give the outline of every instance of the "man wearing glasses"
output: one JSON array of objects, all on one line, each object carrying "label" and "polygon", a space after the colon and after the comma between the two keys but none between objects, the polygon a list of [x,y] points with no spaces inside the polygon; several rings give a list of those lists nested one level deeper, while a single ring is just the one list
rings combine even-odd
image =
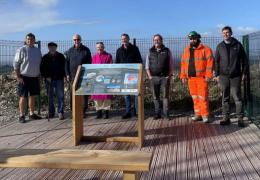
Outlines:
[{"label": "man wearing glasses", "polygon": [[[88,47],[84,46],[81,42],[81,37],[79,34],[75,34],[74,36],[73,34],[73,40],[74,44],[73,47],[72,47],[64,53],[66,57],[65,69],[66,73],[67,81],[69,81],[70,84],[72,84],[76,74],[78,66],[84,64],[91,64],[92,60],[91,55],[91,53]],[[84,96],[84,102],[83,115],[85,116],[86,111],[88,108],[88,96]],[[71,89],[70,96],[70,107],[72,111],[72,91]]]},{"label": "man wearing glasses", "polygon": [[181,60],[181,69],[180,78],[184,84],[188,83],[189,90],[193,100],[194,106],[194,112],[195,116],[192,117],[192,120],[197,121],[203,120],[203,122],[207,123],[209,122],[208,91],[208,84],[213,75],[213,68],[214,60],[212,50],[208,47],[206,45],[202,44],[200,38],[202,37],[195,31],[191,31],[188,36],[190,40],[190,44],[184,49]]},{"label": "man wearing glasses", "polygon": [[163,107],[163,117],[167,120],[169,120],[169,114],[168,105],[169,93],[170,81],[173,71],[173,59],[171,51],[166,47],[164,45],[162,36],[159,34],[157,34],[153,36],[153,43],[154,43],[153,47],[149,50],[149,54],[147,55],[145,68],[149,79],[151,83],[151,87],[153,98],[155,110],[154,119],[155,120],[161,119],[160,100],[160,90],[162,91]]}]

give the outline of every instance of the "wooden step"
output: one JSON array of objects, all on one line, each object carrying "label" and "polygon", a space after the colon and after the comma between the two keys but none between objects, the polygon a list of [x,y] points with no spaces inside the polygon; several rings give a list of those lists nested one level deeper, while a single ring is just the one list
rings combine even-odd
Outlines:
[{"label": "wooden step", "polygon": [[82,169],[101,170],[105,170],[124,171],[124,179],[138,179],[137,176],[138,172],[149,171],[152,157],[152,153],[144,152],[119,151],[107,150],[84,150],[66,149],[62,150],[52,149],[0,149],[0,167],[5,167],[37,168],[41,168]]}]

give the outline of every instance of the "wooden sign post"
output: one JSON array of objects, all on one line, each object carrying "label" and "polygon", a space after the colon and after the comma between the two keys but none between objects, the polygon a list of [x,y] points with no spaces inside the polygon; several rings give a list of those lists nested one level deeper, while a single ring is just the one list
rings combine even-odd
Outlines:
[{"label": "wooden sign post", "polygon": [[[100,142],[98,141],[107,142],[125,142],[134,143],[139,145],[141,148],[144,140],[144,101],[143,80],[143,69],[142,64],[138,64],[139,68],[138,82],[137,86],[138,96],[138,113],[137,126],[138,136],[134,137],[120,136],[84,136],[83,113],[83,96],[84,94],[79,95],[78,93],[77,95],[77,88],[80,86],[78,85],[81,75],[82,77],[82,66],[79,66],[73,84],[72,97],[73,97],[72,101],[73,103],[72,112],[73,118],[72,116],[73,138],[73,144],[75,145],[79,145],[81,141],[89,141]],[[111,93],[111,95],[127,95],[126,93],[122,93],[119,92],[115,93]],[[105,93],[108,94],[110,93]],[[85,94],[88,95],[90,94]]]}]

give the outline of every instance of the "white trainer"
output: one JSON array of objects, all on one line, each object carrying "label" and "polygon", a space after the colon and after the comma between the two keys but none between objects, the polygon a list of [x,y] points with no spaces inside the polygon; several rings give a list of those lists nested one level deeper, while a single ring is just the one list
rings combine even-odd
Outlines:
[{"label": "white trainer", "polygon": [[202,119],[202,117],[197,115],[194,116],[190,118],[194,121],[201,121]]}]

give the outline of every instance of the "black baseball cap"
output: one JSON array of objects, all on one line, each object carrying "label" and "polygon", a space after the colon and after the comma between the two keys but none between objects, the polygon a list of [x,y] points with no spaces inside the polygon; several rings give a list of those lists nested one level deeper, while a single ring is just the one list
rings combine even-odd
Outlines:
[{"label": "black baseball cap", "polygon": [[57,47],[57,44],[53,42],[49,42],[48,45],[48,47],[53,46]]}]

